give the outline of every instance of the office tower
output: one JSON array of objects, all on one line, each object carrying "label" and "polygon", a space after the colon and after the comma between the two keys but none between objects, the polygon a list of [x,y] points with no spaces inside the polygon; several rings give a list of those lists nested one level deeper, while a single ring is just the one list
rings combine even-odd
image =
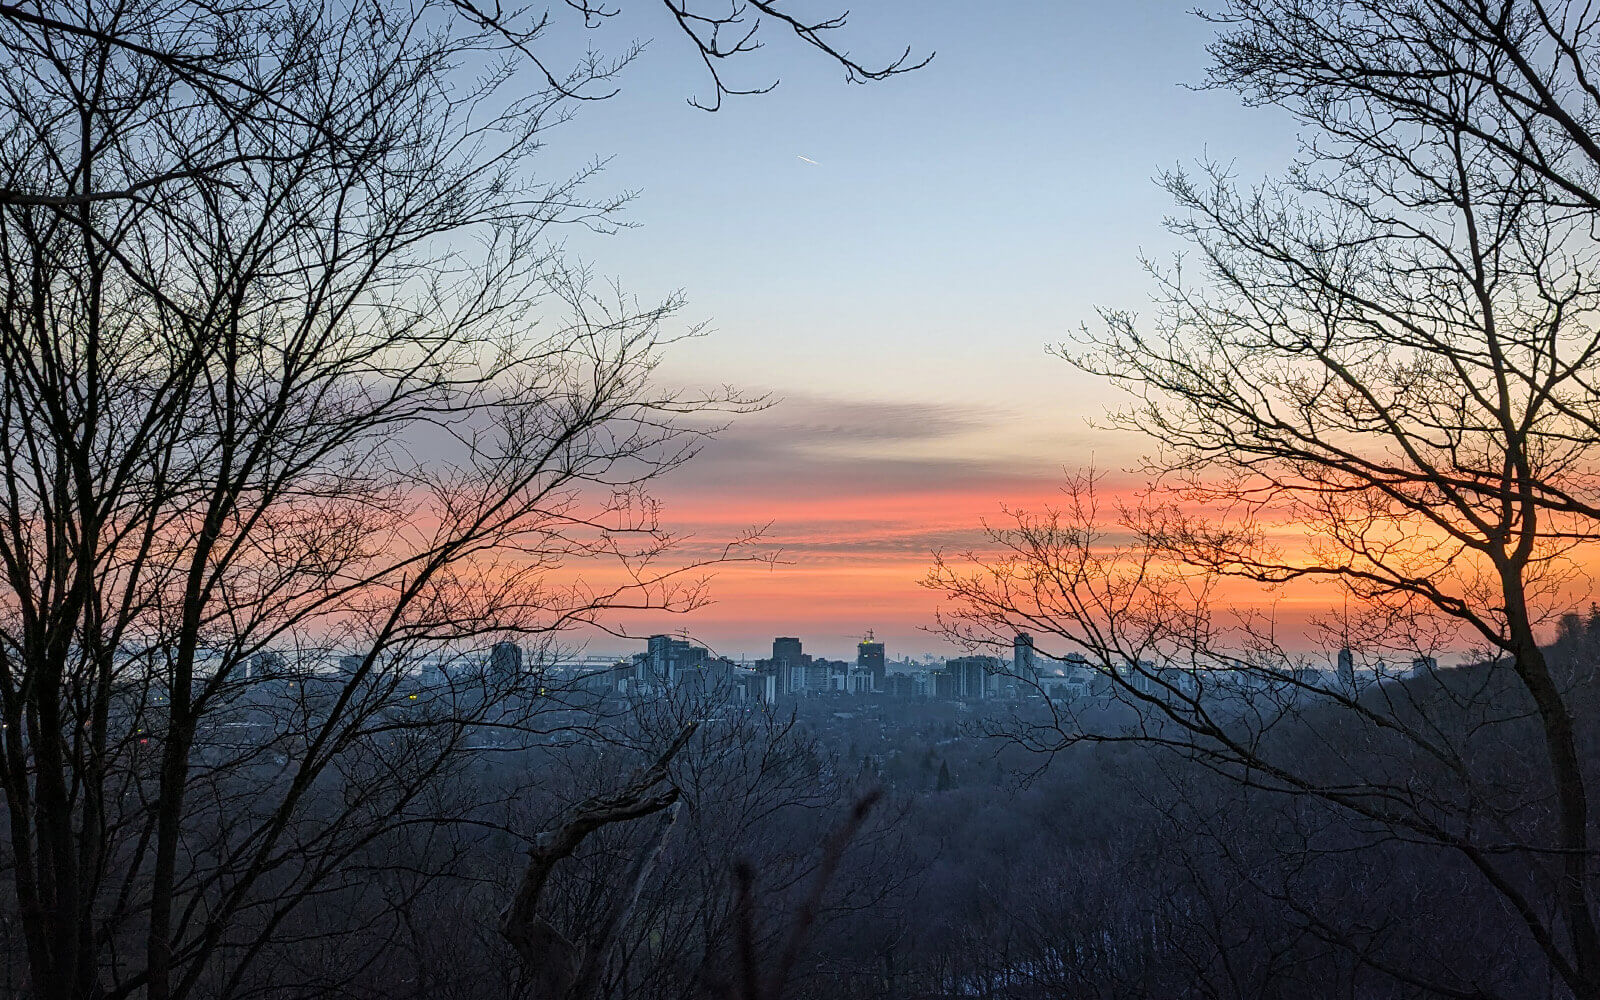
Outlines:
[{"label": "office tower", "polygon": [[801,640],[795,637],[778,637],[773,640],[772,653],[772,661],[779,679],[778,685],[781,692],[788,693],[804,690],[807,685],[805,666],[807,658],[803,655]]},{"label": "office tower", "polygon": [[707,649],[693,644],[687,640],[663,634],[651,636],[648,640],[641,679],[647,678],[659,683],[678,683],[692,674],[698,679],[711,657]]},{"label": "office tower", "polygon": [[1035,647],[1031,635],[1027,633],[1019,633],[1014,638],[1013,647],[1012,670],[1014,676],[1020,680],[1029,681],[1036,681],[1038,677]]},{"label": "office tower", "polygon": [[873,691],[885,691],[885,679],[886,669],[884,644],[875,640],[873,633],[869,631],[863,641],[859,643],[856,665],[857,669],[871,674],[871,686]]},{"label": "office tower", "polygon": [[523,652],[520,646],[513,642],[503,641],[494,644],[490,650],[489,665],[490,674],[496,682],[504,683],[517,679],[522,674]]},{"label": "office tower", "polygon": [[996,676],[1001,669],[1003,660],[990,656],[973,655],[946,659],[943,672],[951,677],[952,697],[968,700],[982,700],[997,693]]}]

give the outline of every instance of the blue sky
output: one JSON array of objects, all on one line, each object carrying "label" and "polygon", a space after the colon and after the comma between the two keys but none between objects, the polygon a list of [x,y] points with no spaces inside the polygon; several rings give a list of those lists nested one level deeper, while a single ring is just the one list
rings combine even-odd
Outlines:
[{"label": "blue sky", "polygon": [[1246,178],[1282,166],[1293,152],[1294,131],[1280,114],[1243,108],[1235,95],[1184,89],[1203,78],[1210,29],[1178,2],[1025,3],[877,0],[854,10],[845,39],[854,52],[890,54],[902,45],[938,54],[926,69],[881,83],[850,87],[816,54],[771,33],[771,44],[733,69],[749,82],[783,81],[771,95],[734,99],[717,115],[691,109],[683,99],[707,88],[686,47],[663,17],[616,24],[608,39],[630,30],[653,40],[612,103],[592,107],[554,140],[559,151],[610,154],[614,160],[597,184],[640,193],[629,214],[640,228],[603,241],[581,241],[581,251],[643,295],[685,288],[692,317],[712,319],[718,335],[681,357],[683,370],[779,387],[802,382],[814,391],[890,393],[899,398],[984,398],[1020,383],[1030,392],[1053,393],[1068,375],[1042,357],[1043,346],[1092,318],[1095,304],[1140,305],[1149,293],[1136,255],[1173,249],[1160,224],[1169,206],[1151,179],[1158,170],[1206,155],[1236,162]]}]

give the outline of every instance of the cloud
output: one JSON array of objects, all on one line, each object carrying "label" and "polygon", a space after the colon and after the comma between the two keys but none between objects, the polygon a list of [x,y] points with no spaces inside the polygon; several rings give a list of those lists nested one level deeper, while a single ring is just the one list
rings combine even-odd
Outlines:
[{"label": "cloud", "polygon": [[747,425],[752,428],[765,424],[770,431],[793,433],[797,440],[823,445],[840,438],[856,441],[895,442],[936,440],[961,433],[990,428],[1005,415],[1002,411],[981,407],[956,407],[935,402],[871,401],[804,395],[792,395],[776,402],[772,408],[752,418]]},{"label": "cloud", "polygon": [[1000,454],[1013,415],[997,409],[932,402],[882,402],[800,395],[791,395],[764,411],[742,417],[704,446],[698,457],[663,483],[665,497],[685,500],[698,497],[792,499],[800,497],[840,500],[935,491],[988,489],[997,501],[1025,483],[1034,484],[1057,473],[1050,463]]}]

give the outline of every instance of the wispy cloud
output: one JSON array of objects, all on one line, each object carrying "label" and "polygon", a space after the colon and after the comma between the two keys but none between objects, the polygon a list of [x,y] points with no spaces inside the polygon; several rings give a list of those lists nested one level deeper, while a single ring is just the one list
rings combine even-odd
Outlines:
[{"label": "wispy cloud", "polygon": [[845,500],[893,495],[989,489],[998,500],[1022,482],[1035,483],[1054,474],[1053,467],[1044,461],[1024,462],[995,454],[994,442],[1010,415],[998,410],[925,402],[876,402],[797,395],[783,399],[768,410],[739,419],[666,485],[668,496],[792,500],[798,498]]}]

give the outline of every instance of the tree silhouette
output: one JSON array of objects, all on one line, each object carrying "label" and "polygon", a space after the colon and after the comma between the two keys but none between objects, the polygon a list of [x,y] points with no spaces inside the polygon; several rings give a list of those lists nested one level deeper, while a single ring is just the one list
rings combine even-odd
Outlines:
[{"label": "tree silhouette", "polygon": [[[1149,741],[1233,778],[1283,795],[1376,845],[1392,838],[1433,849],[1497,898],[1509,933],[1530,942],[1573,996],[1600,991],[1589,773],[1582,754],[1585,695],[1554,670],[1539,637],[1570,605],[1600,524],[1600,328],[1595,233],[1600,154],[1591,137],[1600,101],[1592,82],[1600,54],[1586,7],[1569,3],[1238,0],[1221,5],[1211,84],[1289,111],[1306,129],[1302,159],[1283,181],[1242,189],[1222,165],[1163,175],[1181,214],[1172,224],[1200,264],[1151,265],[1160,306],[1150,318],[1111,309],[1062,355],[1130,392],[1131,404],[1111,422],[1149,435],[1148,494],[1110,509],[1097,476],[1074,480],[1060,509],[1019,513],[991,533],[1000,557],[942,561],[931,582],[957,599],[948,627],[965,640],[1006,644],[1022,629],[1083,653],[1120,709],[1100,717],[1066,704],[1011,731],[1045,752],[1085,739]],[[1473,966],[1416,963],[1366,931],[1380,915],[1299,909],[1307,928],[1402,982],[1463,996],[1489,989]],[[1318,656],[1289,648],[1279,623],[1223,604],[1220,580],[1299,587],[1343,611],[1312,623]],[[1353,647],[1356,668],[1346,682],[1324,671],[1337,648]],[[1466,651],[1469,667],[1440,670],[1436,651]]]},{"label": "tree silhouette", "polygon": [[[645,486],[692,455],[707,426],[684,417],[744,408],[737,394],[680,392],[657,385],[653,369],[672,340],[676,299],[652,306],[600,286],[561,254],[558,227],[615,228],[623,199],[583,194],[598,165],[554,179],[535,169],[544,136],[582,101],[604,97],[638,47],[626,44],[616,60],[562,50],[552,19],[465,2],[359,0],[319,5],[121,1],[7,6],[0,10],[3,134],[0,138],[0,443],[8,475],[0,497],[0,786],[6,798],[7,885],[14,893],[35,997],[232,996],[269,967],[293,978],[284,954],[311,902],[360,887],[362,866],[409,830],[481,821],[460,777],[475,744],[527,741],[585,724],[586,694],[514,656],[484,655],[495,640],[536,647],[622,607],[690,609],[703,599],[696,560],[679,561]],[[711,71],[755,44],[725,45],[738,19],[691,3],[665,5]],[[847,60],[826,41],[839,22],[778,17],[778,27],[868,79],[891,73]],[[553,572],[582,561],[607,564],[566,585]],[[332,935],[341,914],[326,906],[312,923]],[[602,9],[576,3],[580,22],[599,27]],[[315,996],[327,984],[282,984]]]}]

